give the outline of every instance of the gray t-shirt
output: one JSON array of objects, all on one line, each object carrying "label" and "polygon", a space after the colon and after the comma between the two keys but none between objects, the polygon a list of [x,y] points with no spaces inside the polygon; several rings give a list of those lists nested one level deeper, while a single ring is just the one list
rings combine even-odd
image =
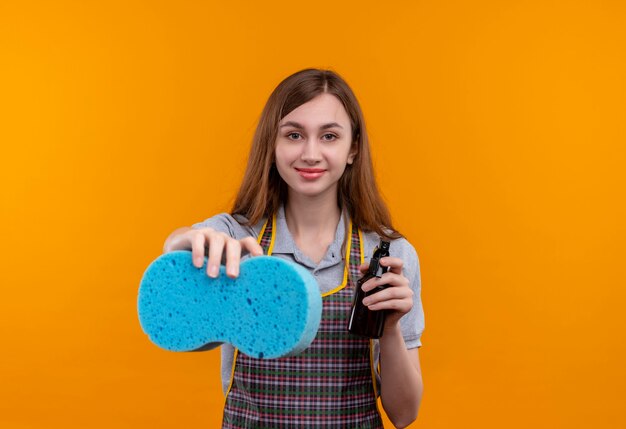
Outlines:
[{"label": "gray t-shirt", "polygon": [[[318,281],[321,293],[329,292],[343,282],[344,268],[342,246],[346,232],[344,221],[339,221],[336,230],[335,239],[320,262],[316,264],[298,249],[287,226],[283,206],[281,205],[276,215],[276,230],[272,255],[296,262],[310,271]],[[391,256],[400,258],[403,262],[403,274],[407,278],[414,293],[413,300],[414,304],[412,309],[400,319],[400,326],[407,349],[421,347],[421,336],[425,326],[423,309],[421,299],[421,282],[418,256],[413,246],[404,238],[391,241],[390,250]],[[227,213],[221,213],[191,226],[195,229],[209,227],[226,234],[238,240],[249,236],[258,237],[265,222],[265,218],[251,228],[240,224],[237,218],[243,223],[246,219],[237,215],[236,218]],[[226,395],[230,381],[235,347],[226,343],[221,346],[221,371],[223,391]],[[364,261],[369,261],[375,248],[380,243],[380,237],[374,232],[363,232]],[[376,370],[377,384],[381,384],[378,372],[379,348],[378,340],[374,340],[374,366]],[[347,214],[343,211],[341,219]]]}]

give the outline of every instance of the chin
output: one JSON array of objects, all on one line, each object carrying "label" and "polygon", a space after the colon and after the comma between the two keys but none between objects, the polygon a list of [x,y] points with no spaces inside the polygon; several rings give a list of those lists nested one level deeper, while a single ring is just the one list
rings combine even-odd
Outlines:
[{"label": "chin", "polygon": [[[299,195],[309,197],[316,197],[321,196],[333,191],[332,187],[307,187],[297,186],[295,187],[289,186],[290,192]],[[336,193],[336,188],[335,191]]]}]

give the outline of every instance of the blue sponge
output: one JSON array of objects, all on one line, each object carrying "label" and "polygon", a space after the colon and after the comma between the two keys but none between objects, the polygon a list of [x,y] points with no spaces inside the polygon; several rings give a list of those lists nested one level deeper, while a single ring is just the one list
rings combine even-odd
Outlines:
[{"label": "blue sponge", "polygon": [[260,358],[273,358],[298,354],[310,345],[316,335],[321,318],[322,302],[318,285],[314,277],[305,269],[296,264],[277,257],[265,256],[252,257],[240,263],[240,275],[235,280],[226,276],[224,266],[220,267],[220,275],[214,279],[206,275],[206,268],[197,268],[193,265],[191,252],[182,250],[161,255],[148,266],[141,281],[138,296],[138,308],[139,320],[143,330],[156,345],[171,351],[195,351],[210,350],[225,342],[231,343],[245,354]]}]

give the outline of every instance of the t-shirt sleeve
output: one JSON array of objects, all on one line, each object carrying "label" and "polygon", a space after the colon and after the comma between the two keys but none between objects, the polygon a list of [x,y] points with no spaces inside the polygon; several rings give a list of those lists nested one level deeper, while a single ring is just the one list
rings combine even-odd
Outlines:
[{"label": "t-shirt sleeve", "polygon": [[424,314],[421,297],[421,276],[418,256],[413,246],[407,242],[407,247],[403,270],[405,275],[410,282],[410,286],[414,293],[413,298],[413,306],[411,310],[400,319],[401,329],[407,348],[410,349],[422,346],[421,337],[425,327]]}]

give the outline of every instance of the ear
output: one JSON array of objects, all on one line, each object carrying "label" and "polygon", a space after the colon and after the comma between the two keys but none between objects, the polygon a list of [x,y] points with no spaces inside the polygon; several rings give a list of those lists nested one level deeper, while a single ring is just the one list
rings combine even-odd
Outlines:
[{"label": "ear", "polygon": [[356,156],[358,151],[357,148],[357,143],[353,144],[348,155],[347,162],[347,164],[352,164]]}]

